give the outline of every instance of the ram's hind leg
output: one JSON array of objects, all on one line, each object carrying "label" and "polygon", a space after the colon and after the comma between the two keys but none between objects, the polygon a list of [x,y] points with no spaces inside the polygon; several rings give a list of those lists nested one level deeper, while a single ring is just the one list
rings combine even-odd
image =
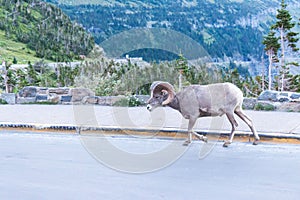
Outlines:
[{"label": "ram's hind leg", "polygon": [[255,138],[255,142],[254,140],[253,145],[257,145],[258,144],[260,139],[259,136],[256,131],[253,125],[252,121],[247,115],[243,113],[241,109],[236,109],[235,111],[235,115],[236,114],[248,125],[252,132]]},{"label": "ram's hind leg", "polygon": [[223,147],[228,147],[232,142],[234,137],[235,127],[238,126],[238,125],[235,119],[234,120],[234,116],[233,113],[226,113],[226,115],[231,124],[232,128],[231,132],[229,136],[229,140],[225,141],[225,144],[224,142]]}]

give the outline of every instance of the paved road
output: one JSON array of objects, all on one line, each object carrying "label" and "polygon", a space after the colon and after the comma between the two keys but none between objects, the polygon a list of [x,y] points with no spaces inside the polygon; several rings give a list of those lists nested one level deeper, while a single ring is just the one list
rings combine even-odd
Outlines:
[{"label": "paved road", "polygon": [[[298,200],[300,195],[300,147],[295,145],[269,144],[254,146],[248,143],[235,143],[228,148],[223,148],[221,143],[217,143],[209,154],[200,159],[199,156],[203,143],[195,142],[188,148],[183,150],[183,154],[168,166],[157,169],[150,173],[144,173],[134,174],[121,172],[110,168],[93,159],[98,152],[90,146],[85,145],[85,139],[77,135],[6,132],[0,131],[0,199],[22,199],[26,200],[43,199],[149,199],[197,199],[216,200],[223,199],[244,200],[277,199]],[[97,146],[104,141],[108,141],[114,146],[129,154],[145,157],[156,152],[161,152],[169,147],[171,142],[177,149],[185,148],[180,145],[182,141],[152,138],[135,138],[106,136],[98,138],[99,144],[94,143],[98,149],[102,149],[101,153],[109,155],[119,169],[125,160],[114,151],[109,151],[108,146]],[[146,166],[142,163],[136,163],[139,170]],[[170,152],[169,157],[175,156]]]},{"label": "paved road", "polygon": [[[0,123],[31,123],[45,125],[45,124],[64,125],[83,125],[101,127],[137,128],[156,129],[162,129],[166,128],[187,130],[187,120],[183,119],[180,113],[170,108],[159,108],[150,113],[146,109],[145,107],[131,108],[126,108],[103,106],[90,106],[54,105],[0,105]],[[279,133],[296,134],[300,134],[300,113],[279,112],[245,111],[253,120],[255,127],[259,132],[275,134]],[[202,118],[198,120],[195,129],[202,130],[215,130],[227,131],[231,129],[230,125],[224,115],[223,117],[207,118]],[[249,129],[241,120],[237,118],[239,124],[238,131],[249,131]]]}]

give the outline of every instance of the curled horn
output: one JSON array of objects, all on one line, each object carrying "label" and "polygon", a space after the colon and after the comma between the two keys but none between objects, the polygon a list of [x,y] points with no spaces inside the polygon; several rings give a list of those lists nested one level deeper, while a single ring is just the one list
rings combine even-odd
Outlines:
[{"label": "curled horn", "polygon": [[150,87],[151,96],[149,100],[147,102],[148,104],[150,100],[153,96],[153,92],[156,86],[162,82],[160,81],[156,81],[152,83]]},{"label": "curled horn", "polygon": [[150,87],[151,95],[152,98],[153,96],[153,92],[155,88],[158,84],[163,83],[160,81],[156,81],[152,83]]},{"label": "curled horn", "polygon": [[152,94],[156,92],[158,92],[167,91],[168,95],[168,97],[163,103],[162,101],[162,105],[166,105],[170,103],[174,98],[175,96],[175,92],[174,88],[170,83],[166,82],[159,82],[154,85],[151,95]]}]

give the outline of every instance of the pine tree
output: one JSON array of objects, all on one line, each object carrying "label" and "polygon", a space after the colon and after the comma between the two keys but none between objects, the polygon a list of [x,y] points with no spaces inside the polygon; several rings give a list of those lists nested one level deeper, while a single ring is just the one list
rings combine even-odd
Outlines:
[{"label": "pine tree", "polygon": [[17,64],[18,61],[17,60],[15,56],[13,59],[13,64]]},{"label": "pine tree", "polygon": [[16,72],[16,85],[15,87],[17,91],[30,84],[28,82],[26,75],[27,77],[26,71],[21,68],[19,69],[17,69]]},{"label": "pine tree", "polygon": [[289,12],[286,8],[287,8],[287,5],[284,0],[282,0],[281,4],[281,8],[277,10],[277,16],[276,14],[277,22],[270,28],[278,31],[280,35],[281,47],[280,64],[281,70],[280,75],[281,73],[281,91],[285,90],[284,89],[284,85],[285,77],[289,72],[288,64],[285,61],[285,56],[287,46],[290,49],[295,52],[299,50],[296,46],[296,43],[299,39],[295,37],[299,34],[292,31],[292,27],[293,29],[296,23],[292,22],[292,18]]},{"label": "pine tree", "polygon": [[29,65],[25,68],[27,72],[27,77],[26,77],[28,81],[29,84],[34,86],[38,86],[40,81],[39,78],[38,72],[36,71],[34,67],[29,60],[28,64]]},{"label": "pine tree", "polygon": [[179,90],[181,90],[183,85],[182,80],[183,82],[183,79],[182,74],[188,81],[194,76],[191,73],[190,69],[189,68],[187,59],[186,59],[180,52],[179,57],[175,62],[175,67],[178,71],[179,69]]},{"label": "pine tree", "polygon": [[279,38],[275,36],[275,32],[274,31],[270,31],[268,35],[264,37],[264,39],[262,43],[265,45],[265,49],[266,53],[267,54],[269,59],[268,76],[268,89],[271,90],[272,88],[272,71],[273,63],[278,61],[277,54],[280,47],[280,45],[278,42]]}]

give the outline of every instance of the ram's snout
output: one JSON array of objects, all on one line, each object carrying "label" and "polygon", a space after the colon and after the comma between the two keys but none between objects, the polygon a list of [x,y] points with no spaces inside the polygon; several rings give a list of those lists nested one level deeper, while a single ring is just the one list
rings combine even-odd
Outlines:
[{"label": "ram's snout", "polygon": [[151,97],[147,102],[147,108],[146,106],[147,110],[151,112],[154,108],[155,107],[151,104],[154,104],[154,99]]},{"label": "ram's snout", "polygon": [[151,112],[152,111],[152,107],[149,103],[146,108],[147,108],[147,110]]}]

